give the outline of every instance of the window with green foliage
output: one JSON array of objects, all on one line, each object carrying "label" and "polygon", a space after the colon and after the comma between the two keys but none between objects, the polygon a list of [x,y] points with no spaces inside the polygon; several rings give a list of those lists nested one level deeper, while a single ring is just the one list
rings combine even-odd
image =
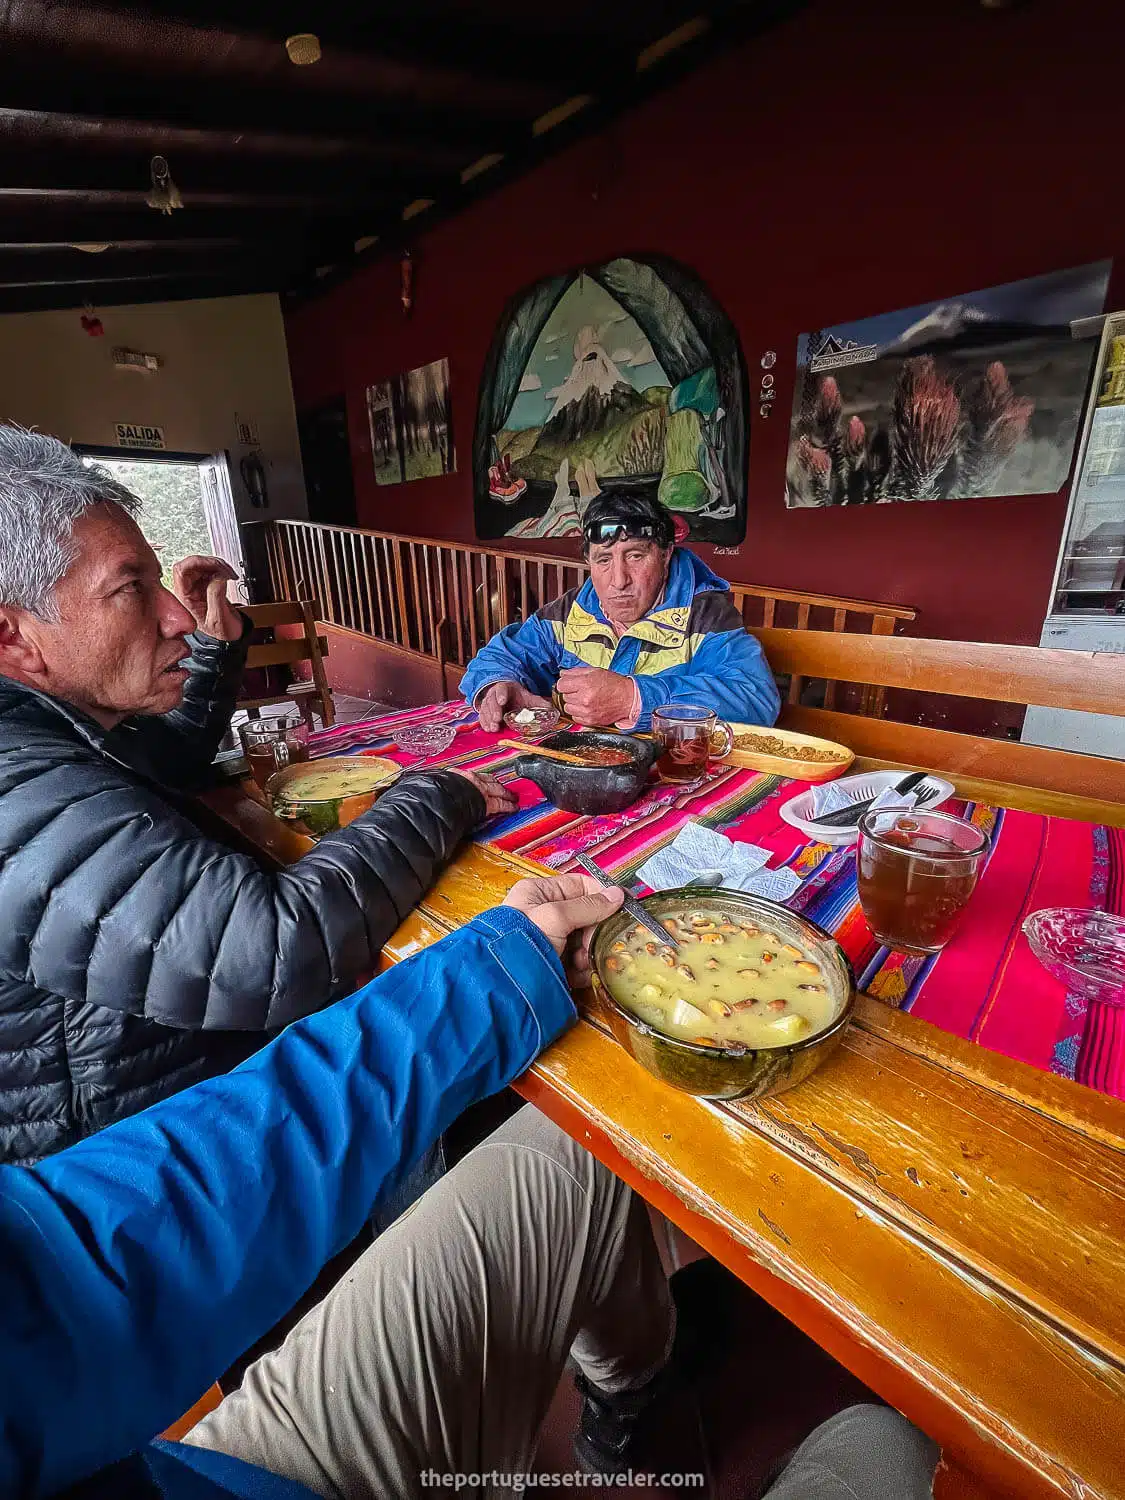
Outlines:
[{"label": "window with green foliage", "polygon": [[86,462],[95,463],[139,497],[143,507],[139,519],[143,532],[161,560],[165,581],[169,580],[173,564],[184,557],[193,554],[210,555],[213,549],[202,500],[199,466],[195,463],[145,460],[118,460],[87,458]]}]

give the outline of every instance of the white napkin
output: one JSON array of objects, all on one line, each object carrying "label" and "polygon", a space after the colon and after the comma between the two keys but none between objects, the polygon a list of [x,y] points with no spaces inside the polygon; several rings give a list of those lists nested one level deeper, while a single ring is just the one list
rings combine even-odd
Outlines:
[{"label": "white napkin", "polygon": [[742,891],[783,902],[799,888],[801,882],[791,869],[769,870],[764,868],[771,856],[771,852],[754,845],[736,842],[693,821],[688,821],[669,845],[658,851],[637,869],[637,876],[654,891],[675,888],[708,870],[722,871],[721,888]]},{"label": "white napkin", "polygon": [[[863,799],[855,795],[857,787],[855,782],[843,785],[834,781],[813,787],[813,812],[807,821],[813,822],[830,813],[844,808]],[[899,794],[893,786],[885,789],[872,803],[872,809],[907,810],[913,807],[917,800],[917,792]]]}]

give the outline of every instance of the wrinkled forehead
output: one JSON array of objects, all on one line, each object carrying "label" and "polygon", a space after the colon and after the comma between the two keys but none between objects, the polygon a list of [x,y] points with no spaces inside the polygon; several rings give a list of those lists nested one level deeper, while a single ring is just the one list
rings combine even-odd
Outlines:
[{"label": "wrinkled forehead", "polygon": [[160,574],[160,566],[155,554],[134,519],[119,506],[109,503],[94,506],[76,521],[71,538],[74,557],[58,588],[70,592],[98,593],[131,577],[147,577]]},{"label": "wrinkled forehead", "polygon": [[588,560],[592,566],[603,566],[622,556],[644,561],[657,558],[663,558],[671,549],[660,546],[657,542],[648,539],[627,537],[612,543],[593,543],[589,548],[587,554]]}]

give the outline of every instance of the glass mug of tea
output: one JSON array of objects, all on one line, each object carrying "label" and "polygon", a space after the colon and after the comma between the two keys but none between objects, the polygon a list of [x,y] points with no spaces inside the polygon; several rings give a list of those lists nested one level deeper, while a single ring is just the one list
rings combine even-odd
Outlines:
[{"label": "glass mug of tea", "polygon": [[240,727],[240,735],[249,770],[256,783],[262,788],[276,771],[290,764],[307,760],[307,725],[299,721],[272,719],[252,719]]},{"label": "glass mug of tea", "polygon": [[976,887],[988,847],[987,836],[980,828],[959,818],[939,812],[871,810],[860,819],[857,867],[859,900],[869,927],[882,945],[897,951],[916,956],[936,954],[949,942]]},{"label": "glass mug of tea", "polygon": [[728,754],[733,746],[734,738],[732,729],[710,709],[695,705],[673,704],[654,709],[652,713],[652,732],[661,747],[656,766],[657,778],[666,783],[697,783],[706,773],[708,761],[712,756],[720,758]]}]

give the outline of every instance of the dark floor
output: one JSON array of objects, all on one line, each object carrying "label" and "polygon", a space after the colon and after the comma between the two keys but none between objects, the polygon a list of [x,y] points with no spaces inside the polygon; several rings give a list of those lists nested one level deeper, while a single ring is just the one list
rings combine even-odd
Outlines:
[{"label": "dark floor", "polygon": [[[642,1467],[652,1474],[703,1472],[707,1488],[687,1492],[711,1500],[754,1500],[774,1466],[818,1424],[846,1406],[879,1398],[748,1288],[713,1263],[712,1270],[724,1283],[720,1300],[727,1350],[698,1382],[693,1394],[664,1415],[659,1430],[645,1446]],[[576,1468],[572,1445],[580,1403],[570,1376],[564,1379],[543,1428],[536,1468],[542,1472],[565,1474]],[[646,1495],[684,1494],[683,1487],[644,1487]],[[636,1494],[635,1487],[598,1491],[621,1499]]]},{"label": "dark floor", "polygon": [[334,691],[333,698],[337,724],[352,723],[379,716],[394,711],[390,706],[358,697]]}]

